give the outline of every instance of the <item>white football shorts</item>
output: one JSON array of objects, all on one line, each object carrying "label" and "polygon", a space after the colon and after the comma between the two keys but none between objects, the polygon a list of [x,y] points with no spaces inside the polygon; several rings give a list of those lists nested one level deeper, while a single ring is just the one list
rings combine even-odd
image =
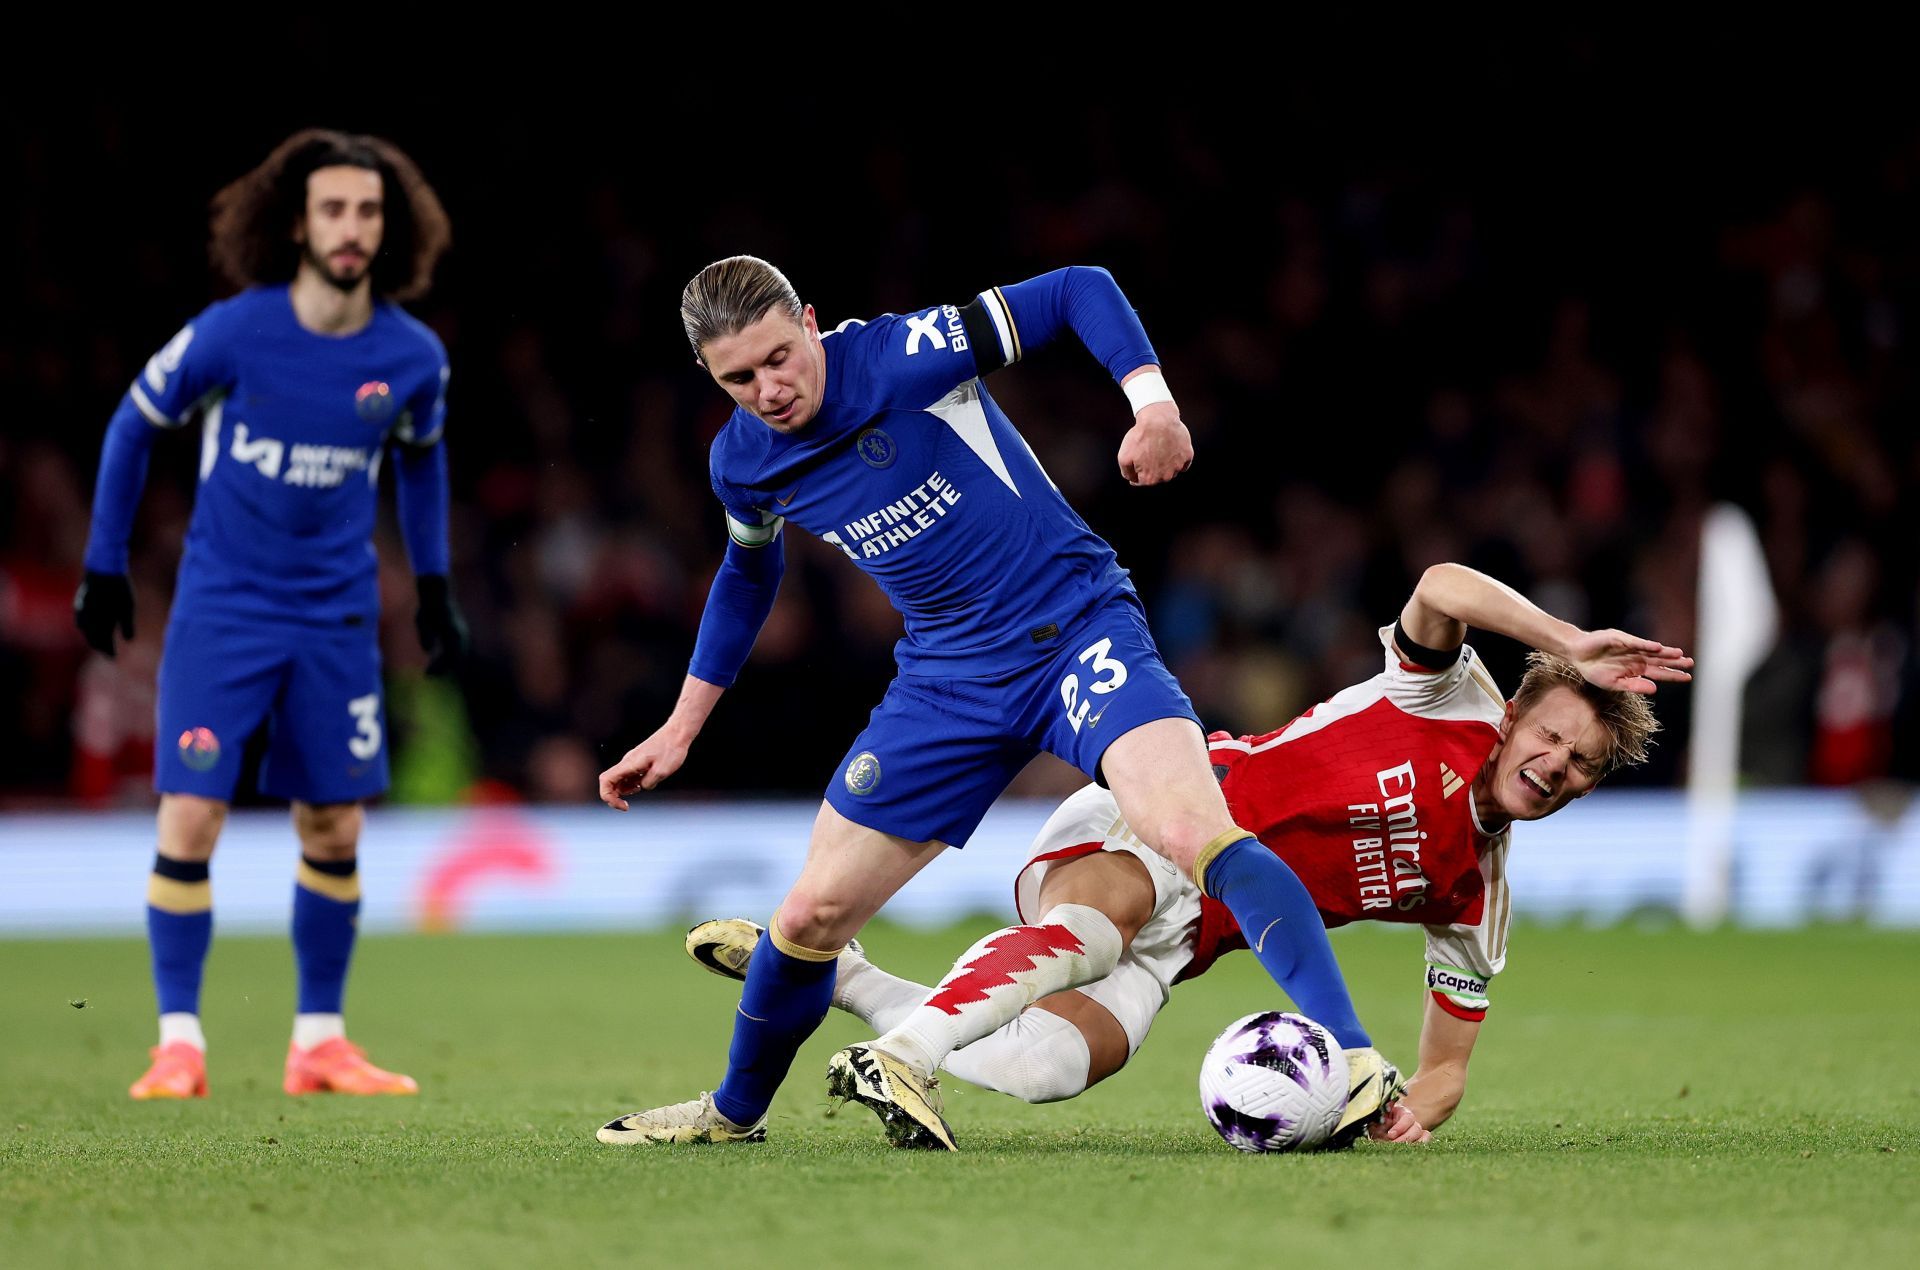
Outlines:
[{"label": "white football shorts", "polygon": [[1109,977],[1077,989],[1110,1011],[1127,1033],[1130,1057],[1142,1044],[1154,1018],[1167,1001],[1173,981],[1193,958],[1193,940],[1201,912],[1201,892],[1176,866],[1140,841],[1125,823],[1110,791],[1090,784],[1065,800],[1044,825],[1016,882],[1016,905],[1022,923],[1038,922],[1041,885],[1050,867],[1098,851],[1124,852],[1141,860],[1154,884],[1156,907]]}]

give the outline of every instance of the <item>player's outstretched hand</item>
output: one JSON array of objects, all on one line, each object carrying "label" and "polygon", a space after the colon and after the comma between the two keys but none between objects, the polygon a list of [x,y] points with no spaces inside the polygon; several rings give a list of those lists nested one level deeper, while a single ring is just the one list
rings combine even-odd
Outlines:
[{"label": "player's outstretched hand", "polygon": [[1368,1138],[1377,1141],[1403,1143],[1424,1143],[1431,1140],[1432,1134],[1419,1121],[1415,1114],[1402,1103],[1389,1104],[1382,1120],[1368,1128]]},{"label": "player's outstretched hand", "polygon": [[114,633],[117,628],[124,640],[134,637],[134,599],[126,575],[87,571],[74,599],[75,622],[89,645],[110,658],[115,656]]},{"label": "player's outstretched hand", "polygon": [[1569,646],[1566,653],[1590,683],[1603,688],[1648,695],[1656,692],[1659,682],[1682,683],[1690,681],[1694,660],[1678,647],[1666,646],[1613,628],[1585,633]]},{"label": "player's outstretched hand", "polygon": [[1151,404],[1138,412],[1135,423],[1123,439],[1118,455],[1119,466],[1126,481],[1137,486],[1156,485],[1170,480],[1191,466],[1194,454],[1190,433],[1173,402],[1164,401]]},{"label": "player's outstretched hand", "polygon": [[621,760],[600,774],[599,795],[606,805],[622,812],[630,809],[625,797],[641,790],[652,790],[679,769],[687,756],[689,743],[676,731],[664,726],[625,754]]}]

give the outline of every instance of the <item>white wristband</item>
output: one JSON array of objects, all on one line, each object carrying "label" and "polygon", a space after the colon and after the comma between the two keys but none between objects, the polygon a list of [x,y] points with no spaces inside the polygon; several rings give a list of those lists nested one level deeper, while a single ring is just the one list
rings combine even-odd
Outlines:
[{"label": "white wristband", "polygon": [[1148,406],[1163,402],[1172,403],[1174,399],[1161,373],[1156,369],[1150,369],[1132,377],[1121,385],[1136,415]]}]

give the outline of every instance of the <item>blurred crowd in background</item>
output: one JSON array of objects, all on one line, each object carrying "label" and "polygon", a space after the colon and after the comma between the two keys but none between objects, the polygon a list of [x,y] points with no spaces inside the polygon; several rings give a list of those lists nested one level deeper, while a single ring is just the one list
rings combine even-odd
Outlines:
[{"label": "blurred crowd in background", "polygon": [[[434,295],[414,307],[450,347],[455,586],[474,631],[475,655],[452,681],[428,680],[412,633],[412,579],[396,534],[381,539],[395,801],[591,801],[596,772],[658,725],[676,697],[725,530],[706,478],[706,449],[729,403],[694,364],[677,325],[678,291],[707,260],[744,249],[780,263],[826,324],[942,302],[1070,263],[1106,265],[1139,308],[1196,441],[1194,468],[1165,489],[1128,488],[1114,458],[1129,420],[1122,395],[1072,342],[1036,353],[989,384],[1069,500],[1132,568],[1162,648],[1204,718],[1233,732],[1263,732],[1379,666],[1376,637],[1427,564],[1458,559],[1506,580],[1561,617],[1693,646],[1698,530],[1707,507],[1730,498],[1754,515],[1781,605],[1782,641],[1749,690],[1744,768],[1756,783],[1856,784],[1920,771],[1919,590],[1920,127],[1868,126],[1844,142],[1724,103],[1681,124],[1651,108],[1549,122],[1510,102],[1509,131],[1473,131],[1505,98],[1485,90],[1452,112],[1354,107],[1328,78],[1284,92],[1264,119],[1223,127],[1221,103],[1109,112],[1065,103],[989,153],[922,112],[820,129],[797,167],[718,144],[745,116],[640,138],[641,116],[582,125],[480,105],[453,135],[429,106],[320,118],[285,107],[185,155],[132,108],[9,135],[27,199],[10,209],[9,305],[0,360],[0,800],[9,805],[140,805],[149,795],[154,667],[193,491],[197,436],[161,439],[133,539],[139,637],[114,661],[87,652],[71,621],[102,429],[144,359],[215,294],[204,257],[205,199],[295,127],[317,122],[385,133],[411,152],[450,208],[457,244]],[[817,793],[889,680],[899,618],[837,550],[790,532],[786,583],[749,664],[673,784],[681,792]],[[1685,776],[1687,692],[1667,690],[1655,702],[1667,729],[1651,765],[1617,780],[1671,785]],[[1503,687],[1517,683],[1523,651],[1503,640],[1476,641]],[[1597,71],[1574,56],[1550,78],[1572,98]],[[1018,788],[1047,793],[1079,779],[1042,764]]]}]

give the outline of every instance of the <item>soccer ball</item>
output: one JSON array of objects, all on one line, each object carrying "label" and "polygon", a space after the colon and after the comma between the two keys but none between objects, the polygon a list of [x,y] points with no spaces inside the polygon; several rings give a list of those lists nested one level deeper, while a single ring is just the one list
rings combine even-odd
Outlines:
[{"label": "soccer ball", "polygon": [[1311,1150],[1327,1142],[1345,1109],[1350,1086],[1344,1051],[1324,1027],[1300,1014],[1269,1011],[1243,1017],[1224,1030],[1208,1049],[1199,1077],[1201,1105],[1210,1122],[1227,1143],[1243,1151],[1257,1153]]}]

